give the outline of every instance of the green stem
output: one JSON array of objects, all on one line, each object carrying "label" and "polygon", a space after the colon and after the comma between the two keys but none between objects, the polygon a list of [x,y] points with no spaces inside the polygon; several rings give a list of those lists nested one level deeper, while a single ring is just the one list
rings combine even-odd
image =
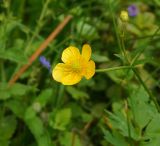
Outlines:
[{"label": "green stem", "polygon": [[2,59],[0,63],[1,73],[1,80],[2,82],[6,82],[6,76],[4,66]]},{"label": "green stem", "polygon": [[[159,113],[160,113],[160,107],[156,99],[150,91],[144,82],[139,74],[135,68],[131,68],[134,73],[141,84],[146,91],[150,97],[151,99],[154,103]],[[123,52],[125,56],[126,60],[128,63],[128,65],[129,63],[131,67],[132,65],[129,60],[126,53],[125,54],[125,49],[124,36],[120,38],[123,40],[121,41],[122,43]]]},{"label": "green stem", "polygon": [[156,99],[150,91],[140,76],[136,69],[132,68],[132,69],[134,73],[138,79],[139,81],[142,85],[150,97],[154,103],[159,113],[160,113],[160,107]]},{"label": "green stem", "polygon": [[109,7],[111,14],[114,28],[117,40],[118,44],[120,50],[122,55],[124,56],[121,44],[121,41],[119,37],[119,32],[118,34],[119,30],[117,28],[116,22],[115,18],[113,14],[114,14],[112,9],[112,5],[110,0],[109,1]]},{"label": "green stem", "polygon": [[[125,49],[124,36],[125,36],[124,29],[124,25],[123,27],[123,31],[121,37],[121,44],[122,50],[124,57],[124,58],[127,63],[128,64],[130,64],[128,65],[132,67],[132,64],[130,62]],[[131,132],[130,125],[130,121],[129,116],[127,111],[127,120],[128,130],[128,134],[130,139],[129,140],[130,145],[133,146],[131,139]],[[134,69],[132,68],[131,68],[132,70]]]},{"label": "green stem", "polygon": [[[142,50],[138,53],[136,55],[133,59],[131,63],[132,64],[134,64],[134,61],[135,63],[144,51],[146,49],[144,48],[142,49],[140,49]],[[158,32],[160,29],[160,27],[156,28],[158,29],[153,33],[153,35],[150,35],[150,39],[151,37],[150,41],[152,41],[154,37],[155,36],[156,36]]]},{"label": "green stem", "polygon": [[130,66],[117,66],[119,67],[115,67],[103,69],[96,69],[96,72],[107,72],[116,70],[125,69],[130,69],[134,67]]},{"label": "green stem", "polygon": [[64,85],[60,85],[57,98],[56,107],[59,108],[60,108],[63,100],[62,100],[65,87],[64,89]]},{"label": "green stem", "polygon": [[[128,108],[128,101],[126,99],[126,107],[127,105],[126,109],[127,107],[126,111],[127,123],[128,130],[128,134],[129,138],[130,138],[131,138],[131,134],[130,123],[129,113]],[[129,142],[131,146],[132,146],[132,143],[131,139],[129,139]]]},{"label": "green stem", "polygon": [[[109,5],[113,21],[114,27],[115,30],[118,43],[118,45],[122,55],[129,66],[129,68],[131,68],[134,73],[139,81],[142,85],[143,87],[146,91],[150,97],[153,101],[158,111],[159,112],[160,112],[160,108],[158,103],[156,99],[152,94],[145,84],[135,68],[132,67],[132,64],[131,64],[126,52],[124,40],[124,31],[125,33],[124,29],[122,30],[123,32],[121,37],[120,38],[118,33],[119,31],[116,25],[116,23],[113,13],[112,8],[111,1],[109,1]],[[129,138],[131,138],[131,131],[129,123],[129,119],[128,118],[130,117],[127,117],[128,129]],[[99,71],[101,72],[107,71],[114,70],[112,67],[111,69],[107,70],[109,69],[103,69]],[[129,140],[131,146],[133,145],[131,141]],[[158,29],[157,31],[154,35],[159,31]],[[126,69],[126,66],[125,67]],[[128,66],[127,67],[128,69]],[[117,70],[117,67],[116,68]]]},{"label": "green stem", "polygon": [[[119,35],[119,31],[116,24],[116,21],[113,14],[112,8],[111,1],[109,0],[109,4],[110,10],[112,17],[114,27],[116,35],[116,36],[118,43],[119,48],[121,53],[124,58],[125,58],[126,52],[124,51],[125,49],[123,48],[125,48],[122,44],[121,46],[121,41]],[[128,124],[128,131],[129,137],[131,140],[131,133],[129,123]],[[132,142],[129,141],[131,146],[132,146]],[[132,65],[130,65],[129,68],[132,68]],[[123,62],[124,64],[124,59]],[[128,123],[128,118],[127,121]],[[124,38],[124,35],[123,36]]]},{"label": "green stem", "polygon": [[48,6],[48,5],[50,2],[50,0],[46,0],[46,1],[42,9],[39,19],[38,19],[36,28],[31,38],[28,43],[26,49],[25,47],[26,52],[30,47],[32,43],[37,36],[41,29],[44,24],[43,20],[45,16]]},{"label": "green stem", "polygon": [[131,65],[131,64],[127,55],[125,47],[124,38],[124,32],[122,36],[121,35],[121,40],[122,50],[124,57],[129,65]]},{"label": "green stem", "polygon": [[152,36],[151,39],[152,41],[154,37],[154,35],[155,37],[160,29],[160,26],[159,26]]}]

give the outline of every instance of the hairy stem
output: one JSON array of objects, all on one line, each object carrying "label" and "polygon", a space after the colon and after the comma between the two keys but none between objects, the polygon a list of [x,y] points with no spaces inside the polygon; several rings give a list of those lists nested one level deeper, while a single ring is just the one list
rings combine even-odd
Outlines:
[{"label": "hairy stem", "polygon": [[125,69],[131,69],[133,67],[131,66],[117,66],[119,67],[115,67],[103,69],[96,69],[96,72],[107,72],[116,70]]},{"label": "hairy stem", "polygon": [[[143,87],[146,91],[150,97],[151,99],[154,103],[156,107],[158,112],[160,113],[160,107],[157,100],[155,96],[153,96],[153,95],[149,89],[148,88],[144,81],[142,79],[138,72],[135,68],[131,68],[137,78]],[[130,66],[132,66],[132,65],[129,60],[126,53],[125,54],[126,51],[125,50],[124,35],[121,37],[122,42],[121,40],[122,44],[122,48],[124,49],[122,49],[124,53],[126,61],[127,61]]]}]

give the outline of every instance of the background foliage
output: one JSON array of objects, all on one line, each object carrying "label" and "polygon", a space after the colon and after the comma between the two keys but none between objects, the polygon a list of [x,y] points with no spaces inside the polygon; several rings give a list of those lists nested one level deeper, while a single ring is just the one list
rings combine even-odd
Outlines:
[{"label": "background foliage", "polygon": [[53,68],[60,60],[63,49],[72,44],[80,48],[86,42],[90,44],[93,52],[92,57],[96,64],[96,69],[111,68],[117,66],[127,65],[127,63],[119,47],[116,35],[120,36],[123,30],[122,23],[119,18],[120,10],[126,10],[128,6],[135,4],[139,10],[137,17],[130,17],[129,21],[125,24],[125,34],[124,38],[126,51],[124,51],[129,61],[136,65],[138,74],[142,79],[147,88],[159,102],[160,98],[160,56],[159,28],[160,24],[160,4],[159,0],[153,0],[149,1],[143,0],[132,1],[126,0],[89,0],[85,1],[81,0],[0,0],[0,146],[129,146],[156,146],[160,145],[160,115],[153,101],[142,83],[132,69],[123,69],[106,72],[97,72],[91,80],[83,80],[75,86],[64,86],[52,79],[51,72],[42,65],[38,59],[30,67],[13,86],[8,87],[8,82],[21,66],[25,64],[31,55],[61,21],[69,14],[73,15],[73,19],[66,25],[64,29],[42,54],[51,62]]}]

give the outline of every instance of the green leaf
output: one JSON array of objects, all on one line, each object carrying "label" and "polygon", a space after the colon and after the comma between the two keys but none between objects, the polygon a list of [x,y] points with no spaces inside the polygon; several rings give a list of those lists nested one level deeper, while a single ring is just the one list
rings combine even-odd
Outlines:
[{"label": "green leaf", "polygon": [[92,25],[86,22],[86,21],[82,19],[78,21],[77,26],[77,30],[79,34],[80,35],[87,39],[91,39],[99,37],[98,36],[98,35],[95,25]]},{"label": "green leaf", "polygon": [[102,103],[98,103],[94,105],[91,110],[92,115],[96,117],[97,118],[99,118],[103,115],[105,107],[106,107],[106,104]]},{"label": "green leaf", "polygon": [[50,136],[45,128],[41,119],[37,116],[36,117],[36,113],[32,107],[29,107],[26,111],[24,121],[25,119],[25,122],[34,136],[38,144],[38,146],[53,146],[53,143],[52,145]]},{"label": "green leaf", "polygon": [[135,64],[135,62],[142,58],[143,59],[144,59],[143,52],[148,49],[147,48],[146,46],[150,45],[147,43],[149,42],[147,38],[146,40],[142,41],[136,41],[136,42],[134,46],[135,49],[133,50],[132,55],[133,59],[132,62],[134,66]]},{"label": "green leaf", "polygon": [[141,36],[141,32],[139,28],[135,25],[130,23],[131,24],[127,24],[127,30],[131,33],[138,36]]},{"label": "green leaf", "polygon": [[159,139],[160,135],[155,135],[157,136],[152,137],[154,136],[146,137],[145,141],[142,141],[140,144],[140,146],[159,146],[160,144],[160,137]]},{"label": "green leaf", "polygon": [[9,146],[9,140],[0,140],[0,146]]},{"label": "green leaf", "polygon": [[160,114],[158,113],[153,115],[155,116],[154,117],[148,125],[146,129],[146,130],[145,134],[148,135],[159,135],[160,137],[160,122],[159,124],[160,120]]},{"label": "green leaf", "polygon": [[116,70],[108,72],[107,71],[108,76],[114,81],[117,83],[121,83],[124,78],[126,73],[125,72],[124,70]]},{"label": "green leaf", "polygon": [[88,99],[89,97],[89,96],[86,92],[79,90],[79,89],[72,86],[69,86],[65,89],[67,90],[69,94],[71,94],[72,97],[77,100],[82,99]]},{"label": "green leaf", "polygon": [[72,117],[73,119],[76,118],[74,119],[80,118],[83,114],[84,112],[79,104],[75,102],[70,102],[68,105],[69,109],[70,108],[72,112]]},{"label": "green leaf", "polygon": [[0,93],[1,97],[0,95],[0,100],[6,100],[13,96],[20,96],[24,95],[29,91],[33,90],[34,91],[36,90],[35,87],[30,86],[21,84],[20,83],[16,83],[9,87],[7,83],[0,83]]},{"label": "green leaf", "polygon": [[28,91],[35,90],[35,88],[30,86],[18,83],[13,84],[10,88],[10,92],[12,95],[16,95],[20,96],[25,95]]},{"label": "green leaf", "polygon": [[[124,108],[124,102],[122,103],[118,102],[115,104],[114,102],[113,111],[116,113],[114,114],[108,111],[106,111],[107,115],[108,122],[110,126],[111,126],[113,130],[116,129],[117,129],[119,134],[129,138],[129,137],[131,135],[132,139],[139,140],[140,136],[139,131],[138,132],[130,121],[128,125],[128,121],[127,116],[126,114],[127,114]],[[132,116],[129,114],[128,113],[128,117],[130,120]],[[130,127],[130,135],[129,135],[129,129]]]},{"label": "green leaf", "polygon": [[36,111],[32,108],[34,107],[30,106],[26,109],[25,114],[25,118],[24,116],[25,120],[29,120],[36,117]]},{"label": "green leaf", "polygon": [[36,102],[40,104],[42,108],[43,107],[44,107],[51,98],[53,92],[51,88],[47,89],[44,89],[40,94],[37,98],[36,96],[36,100],[33,102]]},{"label": "green leaf", "polygon": [[24,54],[24,52],[17,50],[7,50],[5,51],[0,51],[0,59],[10,60],[11,61],[21,64],[27,64],[28,63],[28,59],[27,58]]},{"label": "green leaf", "polygon": [[98,63],[105,62],[109,61],[109,58],[106,56],[94,53],[93,55],[92,53],[92,59],[96,62],[100,62]]},{"label": "green leaf", "polygon": [[143,87],[141,87],[139,88],[135,90],[134,90],[129,99],[129,103],[134,116],[134,119],[135,121],[138,125],[140,129],[143,129],[153,117],[153,116],[156,112],[156,110],[155,106],[154,106],[147,101],[149,101],[149,97],[147,93],[146,92]]},{"label": "green leaf", "polygon": [[129,145],[125,140],[124,136],[120,135],[118,132],[114,131],[112,133],[107,130],[105,130],[103,129],[104,134],[104,138],[111,144],[114,146],[128,146]]},{"label": "green leaf", "polygon": [[55,116],[55,119],[53,120],[52,118],[50,121],[50,125],[55,129],[61,130],[65,130],[67,125],[69,124],[71,119],[71,115],[72,113],[70,108],[66,108],[58,111],[57,112]]},{"label": "green leaf", "polygon": [[75,133],[69,132],[64,132],[66,133],[62,133],[64,134],[60,136],[60,141],[59,139],[61,146],[71,146],[73,141],[73,137],[74,139],[74,143],[75,141],[74,145],[77,146],[82,146],[79,136]]},{"label": "green leaf", "polygon": [[160,6],[160,0],[155,0],[153,1],[157,4],[156,5]]},{"label": "green leaf", "polygon": [[120,115],[116,115],[108,111],[106,111],[109,123],[111,124],[114,129],[118,129],[119,133],[120,133],[124,136],[128,136],[128,129],[127,120],[123,114],[123,116],[119,114]]},{"label": "green leaf", "polygon": [[17,122],[15,117],[13,116],[5,116],[7,117],[2,117],[0,120],[0,133],[1,137],[0,135],[0,140],[3,140],[1,141],[6,140],[7,140],[11,138],[16,128]]},{"label": "green leaf", "polygon": [[10,100],[5,103],[5,106],[9,108],[16,116],[22,119],[23,119],[26,108],[26,104],[21,101],[14,99]]},{"label": "green leaf", "polygon": [[11,97],[11,95],[9,91],[7,83],[0,83],[0,100],[5,100]]},{"label": "green leaf", "polygon": [[147,27],[151,27],[154,23],[155,19],[155,15],[154,14],[149,12],[144,12],[146,13],[139,13],[141,14],[137,15],[136,20],[136,24],[137,24],[139,28],[143,29]]}]

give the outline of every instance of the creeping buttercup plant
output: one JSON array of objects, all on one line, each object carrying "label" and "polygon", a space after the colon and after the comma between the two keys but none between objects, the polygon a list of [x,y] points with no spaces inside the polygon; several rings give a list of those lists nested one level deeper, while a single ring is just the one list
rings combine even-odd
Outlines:
[{"label": "creeping buttercup plant", "polygon": [[4,0],[0,0],[0,136],[0,146],[160,146],[160,110],[159,106],[160,102],[159,98],[160,80],[159,74],[160,70],[159,44],[159,2],[155,0],[151,1],[141,0],[141,1],[117,0],[91,0],[87,1],[79,0],[45,0],[24,0],[18,1]]}]

